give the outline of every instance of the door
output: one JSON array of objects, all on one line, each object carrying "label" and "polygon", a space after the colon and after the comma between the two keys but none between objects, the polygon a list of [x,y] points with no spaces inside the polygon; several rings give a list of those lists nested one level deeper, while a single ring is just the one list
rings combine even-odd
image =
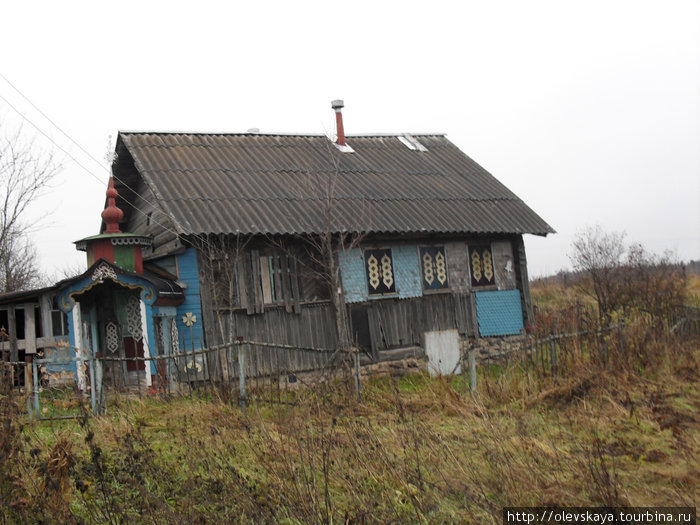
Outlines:
[{"label": "door", "polygon": [[449,375],[461,373],[460,353],[459,334],[457,330],[444,330],[440,331],[424,332],[425,345],[425,349],[428,360],[428,370],[430,374],[434,376],[441,375]]}]

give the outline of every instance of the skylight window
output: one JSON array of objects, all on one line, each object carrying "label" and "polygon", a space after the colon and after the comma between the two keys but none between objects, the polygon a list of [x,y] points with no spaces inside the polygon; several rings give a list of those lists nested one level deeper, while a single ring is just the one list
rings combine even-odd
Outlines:
[{"label": "skylight window", "polygon": [[420,143],[416,138],[410,135],[406,134],[397,137],[408,149],[416,151],[420,151],[424,152],[428,149]]}]

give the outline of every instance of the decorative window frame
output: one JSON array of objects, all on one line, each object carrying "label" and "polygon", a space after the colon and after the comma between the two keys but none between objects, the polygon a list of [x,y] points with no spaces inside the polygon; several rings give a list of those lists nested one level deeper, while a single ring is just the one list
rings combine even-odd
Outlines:
[{"label": "decorative window frame", "polygon": [[[451,292],[446,249],[445,244],[423,244],[417,246],[417,250],[420,268],[419,271],[422,290],[423,294],[433,294]],[[440,262],[434,263],[430,270],[434,275],[430,275],[427,267],[427,263],[424,259],[426,253],[422,253],[427,249],[440,250],[442,254],[442,264],[443,268],[439,268]],[[442,283],[438,286],[434,287],[430,286],[426,287],[426,283],[429,277],[439,282],[439,278],[437,274],[444,274],[444,286]]]},{"label": "decorative window frame", "polygon": [[[475,290],[493,290],[498,289],[493,250],[492,241],[487,242],[475,242],[473,243],[467,242],[467,260],[469,275],[469,281],[470,289]],[[479,263],[483,266],[477,273],[482,277],[475,280],[475,276],[474,271],[475,267],[474,254],[474,249],[488,249],[488,264],[490,264],[490,268],[487,272],[483,267],[484,251],[479,252]],[[481,283],[485,278],[486,282]]]},{"label": "decorative window frame", "polygon": [[[398,295],[398,290],[396,284],[396,272],[394,266],[394,254],[391,246],[384,246],[382,247],[367,247],[363,249],[363,267],[365,275],[367,287],[368,299],[376,299],[384,297],[394,297]],[[385,259],[387,251],[389,255],[390,274],[386,277],[387,263]],[[386,252],[378,260],[375,256],[375,252]],[[376,263],[373,264],[369,259],[374,256]],[[384,291],[372,291],[380,288],[381,285]],[[376,278],[377,286],[372,285]],[[367,257],[370,252],[370,258]]]}]

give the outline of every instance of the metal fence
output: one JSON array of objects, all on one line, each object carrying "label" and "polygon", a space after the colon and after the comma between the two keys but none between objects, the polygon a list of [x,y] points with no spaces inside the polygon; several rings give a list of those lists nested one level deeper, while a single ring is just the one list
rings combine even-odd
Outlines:
[{"label": "metal fence", "polygon": [[[99,414],[104,411],[106,401],[113,396],[140,397],[155,395],[197,394],[224,397],[228,401],[238,401],[243,409],[252,402],[291,404],[296,402],[300,386],[341,378],[360,396],[360,379],[359,352],[353,351],[342,353],[334,349],[306,347],[240,339],[226,345],[147,357],[129,357],[93,356],[85,352],[76,354],[73,348],[46,349],[29,362],[6,363],[2,381],[11,382],[13,388],[24,388],[28,396],[27,406],[30,414],[37,419],[60,419],[81,416],[89,406],[91,414]],[[604,328],[524,338],[517,347],[505,352],[493,353],[478,361],[515,360],[543,375],[560,376],[582,364],[595,362],[607,366],[612,352],[624,348],[624,322]],[[473,391],[476,387],[476,361],[474,348],[469,344],[462,360]],[[679,319],[696,321],[697,311],[692,309],[681,312]]]},{"label": "metal fence", "polygon": [[3,380],[11,383],[10,388],[24,388],[28,397],[27,406],[30,416],[37,419],[48,420],[75,418],[84,415],[87,407],[92,414],[103,414],[107,399],[116,396],[135,398],[153,395],[165,396],[196,393],[207,396],[235,397],[243,407],[252,402],[259,402],[287,404],[294,403],[299,387],[336,377],[340,371],[349,369],[354,372],[355,367],[339,367],[342,356],[334,349],[303,347],[255,341],[238,340],[230,344],[202,349],[195,349],[167,355],[144,357],[127,357],[95,356],[83,351],[76,354],[74,349],[45,349],[37,354],[31,362],[4,363],[8,372]]},{"label": "metal fence", "polygon": [[[605,366],[610,362],[612,350],[622,348],[624,344],[623,337],[624,322],[609,326],[588,330],[565,333],[557,333],[542,337],[529,337],[524,339],[511,350],[493,353],[480,359],[484,362],[502,362],[517,361],[523,368],[534,370],[540,375],[555,377],[564,375],[575,367],[583,365],[583,361],[600,363]],[[471,390],[475,391],[477,387],[476,360],[474,348],[468,348],[464,355],[465,367],[469,372],[469,382]]]}]

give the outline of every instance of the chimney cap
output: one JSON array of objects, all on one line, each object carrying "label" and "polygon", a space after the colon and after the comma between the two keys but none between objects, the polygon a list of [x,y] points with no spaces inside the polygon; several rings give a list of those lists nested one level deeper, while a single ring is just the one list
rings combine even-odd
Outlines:
[{"label": "chimney cap", "polygon": [[340,109],[344,107],[344,101],[341,99],[337,99],[332,101],[331,102],[332,108],[338,110],[336,109]]}]

